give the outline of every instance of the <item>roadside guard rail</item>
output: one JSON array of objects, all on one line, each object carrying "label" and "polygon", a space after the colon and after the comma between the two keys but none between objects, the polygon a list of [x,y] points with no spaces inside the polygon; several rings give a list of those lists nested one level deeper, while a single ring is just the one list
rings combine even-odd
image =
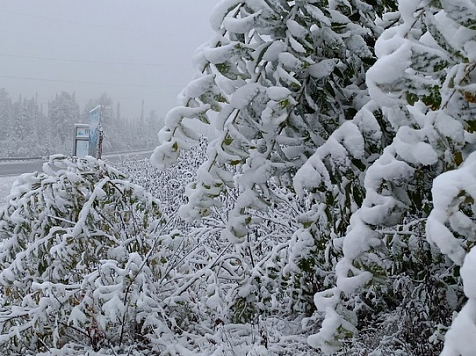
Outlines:
[{"label": "roadside guard rail", "polygon": [[[43,156],[41,157],[7,157],[9,158],[4,157],[0,157],[0,162],[17,161],[23,161],[44,160],[48,160],[48,156]],[[110,152],[104,153],[103,151],[103,157],[113,155],[127,154],[142,153],[152,152],[155,149],[153,148],[149,149],[146,149],[130,151]]]},{"label": "roadside guard rail", "polygon": [[1,158],[0,156],[0,162],[9,161],[26,161],[37,160],[41,160],[48,159],[45,157],[17,157]]}]

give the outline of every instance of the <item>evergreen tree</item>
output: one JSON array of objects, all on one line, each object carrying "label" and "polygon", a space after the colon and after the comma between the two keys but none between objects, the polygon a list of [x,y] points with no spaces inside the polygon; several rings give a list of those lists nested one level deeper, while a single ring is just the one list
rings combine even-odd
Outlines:
[{"label": "evergreen tree", "polygon": [[12,103],[8,93],[2,88],[0,91],[0,141],[1,145],[0,150],[0,156],[6,157],[8,151],[12,151],[9,147],[12,143],[13,118],[12,115]]},{"label": "evergreen tree", "polygon": [[12,140],[11,151],[7,154],[12,157],[29,157],[38,156],[39,139],[36,130],[36,123],[39,111],[39,109],[34,99],[25,99],[20,97],[18,101],[13,104],[13,117],[12,134],[11,138]]},{"label": "evergreen tree", "polygon": [[[43,111],[43,105],[37,106],[37,117],[35,121],[35,130],[37,133],[39,140],[39,151],[42,156],[48,156],[54,152],[54,142],[58,141],[53,139],[54,134],[49,117]],[[71,139],[73,134],[73,130],[71,128],[70,137],[67,138],[72,142]],[[70,148],[67,152],[70,152],[71,148]],[[71,147],[73,146],[71,142]]]},{"label": "evergreen tree", "polygon": [[54,100],[48,104],[48,113],[50,124],[54,129],[56,138],[58,139],[56,148],[61,153],[70,153],[73,145],[72,138],[75,123],[79,123],[80,118],[79,113],[79,107],[76,102],[75,95],[63,91],[58,95],[56,95]]}]

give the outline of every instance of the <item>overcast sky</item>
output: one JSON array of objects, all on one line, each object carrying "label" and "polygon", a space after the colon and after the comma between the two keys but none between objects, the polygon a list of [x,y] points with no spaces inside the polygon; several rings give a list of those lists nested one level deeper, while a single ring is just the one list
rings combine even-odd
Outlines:
[{"label": "overcast sky", "polygon": [[0,11],[0,88],[4,87],[14,100],[20,95],[33,98],[38,93],[39,101],[45,103],[61,91],[75,92],[81,108],[87,100],[95,98],[105,91],[115,102],[120,102],[122,115],[133,118],[139,116],[142,99],[144,99],[146,113],[152,109],[157,109],[161,117],[176,104],[176,96],[193,76],[192,56],[196,48],[213,36],[208,20],[212,9],[219,0],[2,0]]}]

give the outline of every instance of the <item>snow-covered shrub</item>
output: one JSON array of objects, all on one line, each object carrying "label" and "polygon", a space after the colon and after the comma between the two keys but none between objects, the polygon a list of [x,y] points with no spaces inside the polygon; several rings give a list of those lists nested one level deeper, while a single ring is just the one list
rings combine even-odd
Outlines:
[{"label": "snow-covered shrub", "polygon": [[[335,267],[337,277],[335,287],[315,296],[316,305],[326,316],[320,333],[309,338],[310,343],[330,353],[335,352],[341,345],[342,330],[354,333],[363,328],[359,324],[357,303],[368,290],[382,290],[381,297],[392,295],[385,291],[394,279],[403,280],[407,276],[413,281],[409,286],[411,300],[398,299],[398,307],[415,309],[416,314],[408,313],[412,321],[416,319],[421,328],[419,336],[409,335],[406,340],[409,350],[416,354],[437,353],[442,344],[436,345],[430,351],[419,346],[425,339],[424,334],[432,336],[433,341],[439,341],[451,314],[461,303],[461,282],[457,265],[463,260],[465,252],[457,240],[465,241],[472,233],[471,215],[460,221],[462,214],[454,214],[454,205],[441,213],[440,219],[451,216],[450,220],[436,224],[429,216],[434,201],[431,190],[434,180],[441,174],[461,167],[475,149],[474,128],[474,115],[476,108],[474,96],[475,79],[474,1],[413,1],[399,0],[399,13],[384,16],[396,20],[377,40],[375,50],[378,60],[367,72],[366,78],[371,99],[382,109],[383,118],[395,133],[385,145],[376,160],[365,169],[363,184],[365,192],[361,206],[351,216],[347,231],[342,241],[343,255]],[[433,242],[443,239],[447,234],[443,228],[444,224],[450,224],[455,230],[455,243],[440,245],[440,250],[421,241],[427,232]],[[388,241],[395,241],[395,236],[398,240],[394,247],[400,246],[401,253],[389,248]],[[399,254],[405,258],[401,262],[397,258]]]},{"label": "snow-covered shrub", "polygon": [[[214,126],[219,136],[209,144],[206,161],[199,168],[196,181],[185,191],[189,201],[180,210],[181,216],[190,221],[207,218],[216,211],[223,209],[221,236],[229,240],[242,265],[242,294],[251,299],[245,302],[239,297],[233,307],[246,321],[259,314],[251,309],[263,301],[255,292],[262,286],[250,287],[250,281],[258,281],[254,267],[261,258],[275,262],[282,274],[282,282],[295,299],[286,302],[309,312],[315,309],[312,294],[328,287],[337,249],[332,240],[345,233],[350,214],[357,209],[362,200],[362,172],[369,156],[374,160],[380,145],[366,155],[362,154],[364,143],[356,125],[347,123],[368,101],[364,71],[375,61],[372,45],[382,28],[374,23],[377,14],[394,4],[390,1],[283,1],[263,2],[226,0],[219,3],[213,11],[211,22],[217,36],[196,52],[197,77],[183,90],[179,106],[167,114],[165,125],[159,134],[160,146],[156,148],[152,160],[160,168],[170,167],[196,138],[186,118],[200,121]],[[331,141],[321,155],[342,158],[338,163],[324,157],[330,173],[326,182],[319,186],[321,201],[309,203],[297,198],[293,181],[297,171],[325,141]],[[274,211],[283,221],[287,229],[281,229],[277,241],[271,242],[276,234],[270,234],[269,244],[286,243],[278,255],[255,254],[254,249],[267,239],[266,224],[273,225]],[[301,204],[297,207],[283,202],[281,191]],[[367,130],[369,145],[380,140],[372,133],[376,127]],[[332,135],[342,124],[349,129],[338,136]],[[267,282],[276,278],[270,267],[271,276]],[[222,205],[228,195],[230,205]],[[374,120],[370,125],[380,127]],[[334,190],[326,191],[333,184]]]},{"label": "snow-covered shrub", "polygon": [[0,214],[0,237],[2,245],[0,256],[0,351],[7,352],[45,351],[52,347],[59,348],[68,343],[88,344],[95,349],[136,344],[139,349],[147,344],[150,350],[157,349],[168,340],[162,333],[173,339],[171,328],[182,328],[193,318],[193,311],[183,302],[164,304],[165,297],[176,289],[174,275],[182,271],[177,267],[187,246],[186,240],[176,231],[171,231],[159,208],[159,202],[142,188],[127,181],[125,175],[99,160],[90,157],[72,160],[57,156],[44,165],[43,172],[22,175],[14,184],[7,206]]},{"label": "snow-covered shrub", "polygon": [[[198,77],[182,92],[181,106],[169,112],[152,160],[160,168],[171,166],[196,137],[184,118],[210,123],[218,130],[218,138],[209,144],[208,159],[199,168],[196,182],[185,191],[189,200],[179,213],[190,222],[214,220],[213,230],[204,226],[204,236],[215,236],[222,254],[215,259],[224,270],[211,269],[210,276],[217,276],[209,305],[219,306],[228,318],[223,324],[235,327],[234,323],[255,323],[270,310],[289,310],[282,306],[308,305],[299,311],[319,311],[303,321],[301,330],[310,333],[309,344],[331,354],[349,344],[341,339],[361,333],[361,341],[376,336],[380,341],[365,344],[368,352],[417,355],[436,354],[451,315],[462,303],[461,282],[455,260],[461,261],[472,244],[467,236],[473,236],[471,199],[458,205],[468,195],[462,191],[439,217],[442,221],[435,229],[429,215],[433,205],[431,189],[434,179],[445,172],[459,168],[475,149],[475,1],[365,1],[353,0],[272,2],[224,0],[216,6],[211,22],[217,36],[197,52]],[[451,226],[455,241],[440,251],[424,239],[427,231],[433,243],[445,231],[438,226]],[[270,237],[277,247],[263,254],[259,248],[274,225],[273,215],[286,227]],[[298,203],[297,210],[281,198],[288,194]],[[267,290],[273,290],[281,299],[269,302]],[[322,318],[322,329],[316,335],[313,328]],[[467,219],[453,212],[460,207]]]}]

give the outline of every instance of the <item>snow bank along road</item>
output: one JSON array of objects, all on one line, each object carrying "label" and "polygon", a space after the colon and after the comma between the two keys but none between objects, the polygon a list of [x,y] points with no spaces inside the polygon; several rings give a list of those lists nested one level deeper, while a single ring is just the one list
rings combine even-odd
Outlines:
[{"label": "snow bank along road", "polygon": [[33,160],[29,161],[18,161],[0,162],[0,176],[15,176],[19,175],[23,173],[32,172],[41,170],[42,166],[44,162],[43,160]]}]

